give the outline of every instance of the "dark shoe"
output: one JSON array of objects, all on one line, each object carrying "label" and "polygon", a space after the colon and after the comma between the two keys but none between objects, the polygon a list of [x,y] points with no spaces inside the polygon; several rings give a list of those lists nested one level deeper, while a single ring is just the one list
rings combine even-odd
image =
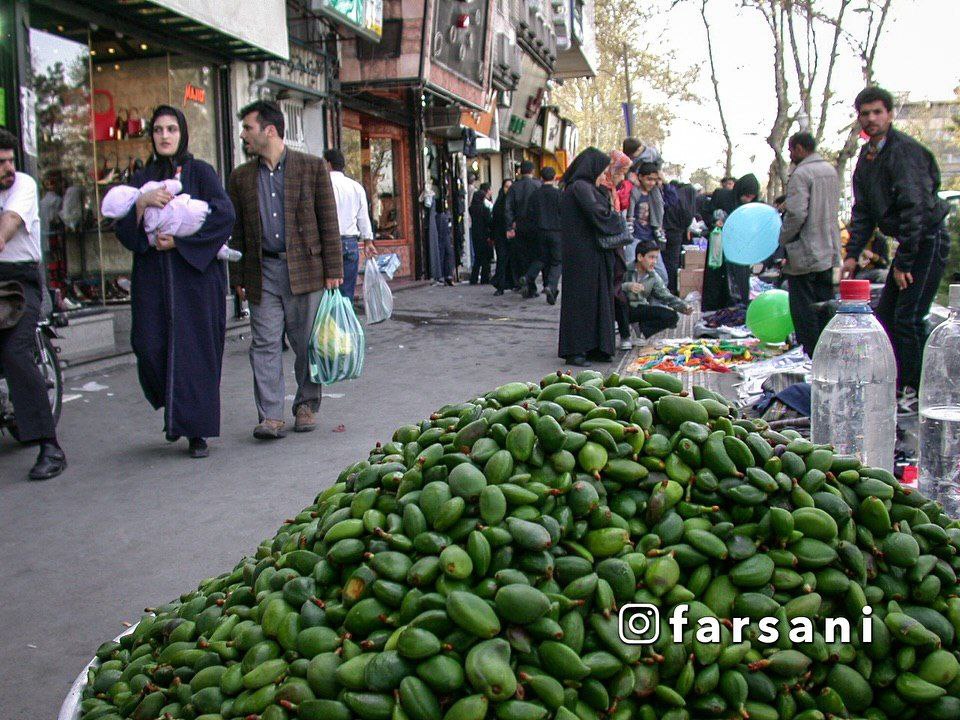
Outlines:
[{"label": "dark shoe", "polygon": [[315,414],[311,411],[309,407],[305,405],[301,405],[297,410],[295,420],[294,431],[299,433],[308,432],[315,430],[316,426]]},{"label": "dark shoe", "polygon": [[578,367],[591,367],[592,363],[586,359],[586,357],[582,355],[575,355],[577,356],[572,356],[566,359],[567,364]]},{"label": "dark shoe", "polygon": [[557,298],[557,292],[551,288],[547,288],[545,292],[547,303],[551,305],[555,305]]},{"label": "dark shoe", "polygon": [[29,472],[29,479],[36,481],[47,480],[55,477],[62,473],[67,467],[67,462],[63,450],[53,443],[47,442],[42,442],[36,463]]},{"label": "dark shoe", "polygon": [[285,422],[278,420],[266,419],[256,426],[253,433],[255,438],[263,440],[272,440],[282,438],[286,436],[286,431],[284,430]]},{"label": "dark shoe", "polygon": [[202,438],[192,438],[189,442],[189,457],[197,459],[209,457],[209,449],[206,441]]},{"label": "dark shoe", "polygon": [[165,432],[165,438],[167,442],[173,443],[179,441],[181,438],[181,436],[172,434],[168,432]]},{"label": "dark shoe", "polygon": [[497,289],[494,294],[494,296],[500,296],[504,295],[504,290],[501,289]]},{"label": "dark shoe", "polygon": [[593,361],[603,363],[608,363],[612,361],[612,356],[607,354],[600,351],[592,351],[589,353],[587,353],[587,358]]}]

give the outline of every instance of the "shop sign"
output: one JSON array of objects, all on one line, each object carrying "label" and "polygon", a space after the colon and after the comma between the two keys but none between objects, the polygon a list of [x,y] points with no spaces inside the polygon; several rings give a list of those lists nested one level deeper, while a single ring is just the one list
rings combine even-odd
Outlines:
[{"label": "shop sign", "polygon": [[346,25],[351,29],[367,38],[377,42],[381,39],[382,31],[382,0],[311,0],[310,6],[312,10],[318,11],[336,22]]},{"label": "shop sign", "polygon": [[[286,2],[282,0],[258,0],[254,3],[250,0],[151,0],[152,4],[164,7],[184,17],[197,21],[222,34],[230,36],[279,57],[289,57],[289,45],[286,18]],[[128,2],[121,6],[130,6]]]},{"label": "shop sign", "polygon": [[188,102],[194,102],[198,104],[205,104],[206,100],[206,90],[204,89],[188,83],[185,88],[184,95],[184,105]]},{"label": "shop sign", "polygon": [[272,79],[307,88],[313,88],[319,91],[323,89],[324,61],[322,57],[306,49],[293,45],[291,49],[291,55],[289,60],[273,60],[268,63],[268,75]]},{"label": "shop sign", "polygon": [[490,137],[492,133],[492,129],[496,110],[496,102],[495,97],[487,104],[487,110],[483,112],[470,110],[461,112],[460,125],[472,128],[478,133],[484,136]]},{"label": "shop sign", "polygon": [[[544,100],[547,77],[546,72],[524,54],[519,83],[513,94],[510,109],[505,111],[500,134],[514,142],[529,146],[533,141],[538,117]],[[542,141],[542,137],[536,140],[538,146]]]},{"label": "shop sign", "polygon": [[553,153],[558,149],[560,137],[561,123],[559,115],[556,111],[552,109],[545,110],[545,123],[544,142],[543,146],[546,151]]}]

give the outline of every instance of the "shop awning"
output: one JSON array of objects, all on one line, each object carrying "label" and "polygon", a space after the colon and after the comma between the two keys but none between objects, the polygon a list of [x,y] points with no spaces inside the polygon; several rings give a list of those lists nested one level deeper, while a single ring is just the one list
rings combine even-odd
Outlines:
[{"label": "shop awning", "polygon": [[[135,30],[147,34],[169,47],[177,46],[226,59],[253,61],[276,59],[290,59],[285,0],[258,0],[255,4],[249,0],[81,0],[73,7],[90,22],[105,26],[129,24],[131,33]],[[67,12],[62,3],[39,0],[43,4],[62,12]]]}]

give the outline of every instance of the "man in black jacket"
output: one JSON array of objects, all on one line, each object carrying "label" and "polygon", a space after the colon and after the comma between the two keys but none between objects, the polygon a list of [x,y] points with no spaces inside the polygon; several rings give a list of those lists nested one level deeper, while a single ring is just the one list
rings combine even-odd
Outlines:
[{"label": "man in black jacket", "polygon": [[533,239],[538,249],[538,254],[531,263],[526,273],[524,297],[533,297],[537,295],[536,280],[538,274],[543,273],[543,288],[548,303],[552,305],[556,302],[562,262],[561,247],[560,193],[556,181],[556,169],[546,166],[541,172],[542,184],[532,195],[528,201],[524,218],[524,226],[529,228],[535,235]]},{"label": "man in black jacket", "polygon": [[532,162],[525,160],[520,165],[520,177],[513,185],[507,197],[505,215],[507,229],[508,249],[516,262],[513,266],[519,269],[518,276],[522,278],[530,264],[536,257],[535,238],[529,228],[524,227],[525,212],[528,201],[536,189],[540,187],[541,182],[533,177],[534,167]]},{"label": "man in black jacket", "polygon": [[855,101],[860,126],[871,138],[862,148],[853,177],[854,203],[844,266],[844,276],[854,277],[859,256],[876,229],[898,241],[899,246],[875,313],[891,339],[898,365],[899,408],[902,415],[916,413],[916,390],[919,386],[924,338],[923,321],[928,312],[942,276],[949,251],[949,241],[944,222],[948,207],[939,197],[940,172],[933,154],[915,139],[893,128],[893,99],[890,93],[878,87],[869,87],[859,93]]},{"label": "man in black jacket", "polygon": [[470,279],[470,285],[490,283],[490,269],[493,258],[492,217],[491,187],[489,183],[482,183],[474,193],[469,210],[471,221],[471,238],[474,256]]}]

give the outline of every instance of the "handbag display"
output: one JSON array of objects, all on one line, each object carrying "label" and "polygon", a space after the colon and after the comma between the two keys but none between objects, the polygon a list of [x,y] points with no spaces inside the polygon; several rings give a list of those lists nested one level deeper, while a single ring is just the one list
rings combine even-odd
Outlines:
[{"label": "handbag display", "polygon": [[93,90],[93,139],[97,141],[114,139],[116,132],[117,115],[112,94],[106,90]]},{"label": "handbag display", "polygon": [[625,221],[622,216],[618,216],[620,220],[620,229],[616,234],[600,235],[597,236],[597,244],[601,250],[614,250],[629,245],[634,239]]},{"label": "handbag display", "polygon": [[145,121],[136,107],[131,107],[128,111],[126,127],[126,133],[129,138],[138,138],[144,136],[145,126]]}]

